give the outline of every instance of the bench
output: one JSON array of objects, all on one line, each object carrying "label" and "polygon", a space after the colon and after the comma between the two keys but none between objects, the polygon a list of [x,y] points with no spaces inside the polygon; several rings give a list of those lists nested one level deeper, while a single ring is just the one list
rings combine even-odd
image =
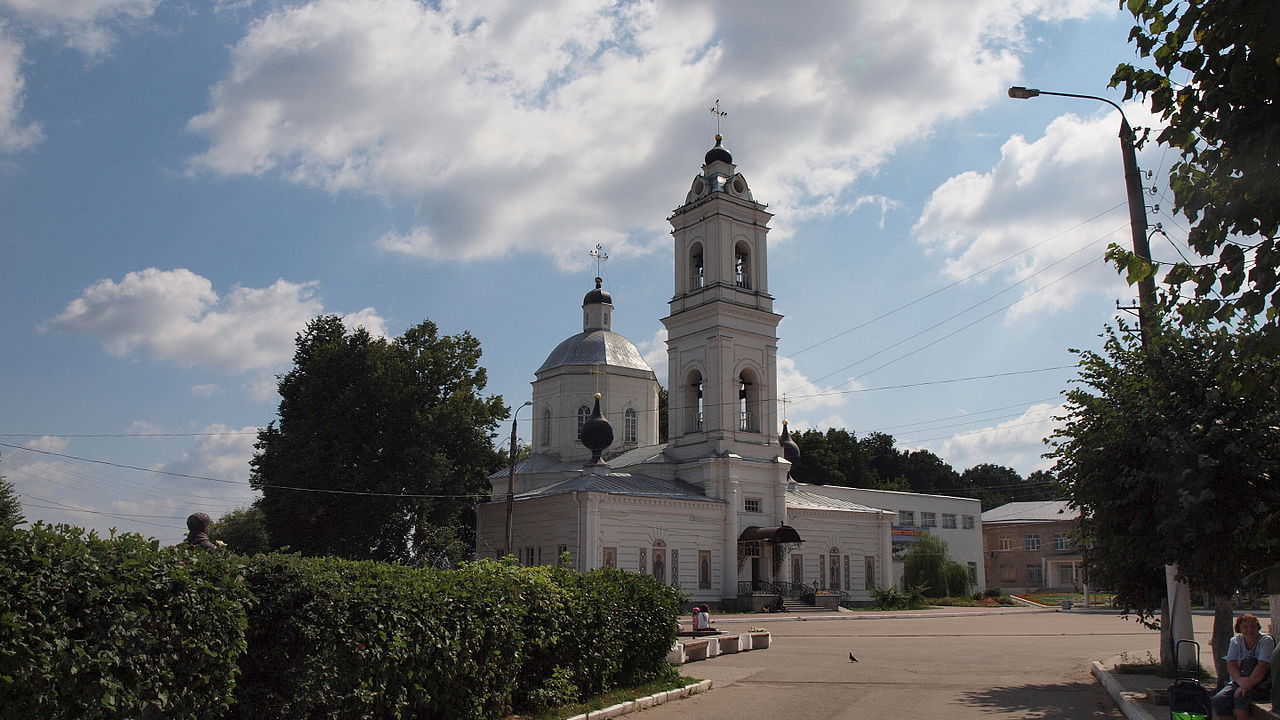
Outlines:
[{"label": "bench", "polygon": [[712,639],[702,639],[682,643],[684,654],[687,661],[704,660],[712,656],[711,647]]}]

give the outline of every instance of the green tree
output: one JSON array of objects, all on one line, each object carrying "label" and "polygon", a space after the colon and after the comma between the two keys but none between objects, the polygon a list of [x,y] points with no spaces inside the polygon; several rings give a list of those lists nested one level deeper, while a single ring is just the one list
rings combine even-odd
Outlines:
[{"label": "green tree", "polygon": [[497,424],[508,412],[499,397],[481,395],[486,383],[479,342],[467,333],[455,336],[440,335],[435,325],[426,320],[392,341],[374,337],[362,328],[348,333],[339,317],[331,315],[315,318],[298,337],[293,369],[279,379],[279,419],[260,432],[251,466],[251,485],[264,494],[255,505],[263,511],[272,547],[288,546],[305,554],[440,564],[456,561],[475,502],[489,491],[486,476],[500,466],[492,444]]},{"label": "green tree", "polygon": [[0,474],[0,528],[11,529],[25,521],[22,511],[22,507],[15,488],[4,476]]},{"label": "green tree", "polygon": [[[1092,583],[1116,590],[1126,604],[1146,620],[1155,615],[1159,598],[1152,580],[1164,565],[1175,564],[1188,584],[1221,600],[1229,597],[1246,575],[1280,562],[1280,485],[1276,477],[1280,458],[1280,361],[1249,351],[1254,337],[1225,328],[1180,328],[1155,326],[1144,349],[1135,335],[1108,329],[1102,353],[1076,351],[1081,359],[1077,387],[1067,394],[1065,423],[1050,439],[1056,474],[1080,511],[1080,541]],[[1230,635],[1230,605],[1220,601],[1215,624],[1215,658],[1225,653],[1216,643]]]},{"label": "green tree", "polygon": [[869,464],[867,455],[856,435],[843,429],[829,428],[825,433],[814,429],[807,430],[792,436],[801,452],[800,460],[791,473],[799,481],[817,484],[864,488],[877,487],[878,477]]},{"label": "green tree", "polygon": [[[1141,57],[1150,59],[1154,69],[1119,64],[1110,83],[1125,88],[1125,98],[1146,97],[1165,125],[1155,139],[1179,154],[1168,170],[1174,208],[1190,221],[1188,243],[1209,262],[1201,265],[1186,262],[1175,264],[1164,278],[1175,298],[1184,281],[1195,283],[1197,300],[1182,307],[1189,317],[1228,319],[1237,314],[1265,318],[1270,343],[1276,343],[1280,306],[1277,270],[1280,260],[1277,232],[1280,222],[1280,94],[1280,32],[1280,3],[1270,0],[1122,0],[1137,21],[1129,36]],[[1135,267],[1135,258],[1127,256],[1130,266]]]},{"label": "green tree", "polygon": [[904,556],[903,587],[922,587],[925,595],[931,597],[955,597],[969,594],[973,584],[973,579],[967,567],[949,557],[947,543],[937,535],[922,533],[911,545]]},{"label": "green tree", "polygon": [[271,549],[265,515],[260,508],[252,506],[235,509],[219,517],[211,526],[208,533],[211,540],[224,543],[229,550],[236,553],[249,555],[266,552]]},{"label": "green tree", "polygon": [[913,492],[926,492],[945,491],[962,487],[960,475],[940,457],[928,450],[915,450],[903,454],[904,474]]}]

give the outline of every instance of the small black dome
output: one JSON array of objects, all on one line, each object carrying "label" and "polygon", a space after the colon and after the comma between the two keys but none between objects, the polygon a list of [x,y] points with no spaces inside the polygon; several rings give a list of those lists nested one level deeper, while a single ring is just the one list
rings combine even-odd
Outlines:
[{"label": "small black dome", "polygon": [[715,161],[722,161],[731,164],[733,163],[732,155],[722,144],[723,136],[717,133],[716,138],[716,143],[714,147],[705,154],[704,161],[705,164],[710,164]]},{"label": "small black dome", "polygon": [[797,443],[792,439],[788,429],[786,421],[783,422],[783,429],[779,443],[783,451],[783,455],[786,460],[794,465],[799,459],[801,454]]},{"label": "small black dome", "polygon": [[585,295],[583,305],[596,304],[612,304],[610,293],[602,289],[602,278],[596,276],[595,281],[596,287]]},{"label": "small black dome", "polygon": [[584,423],[579,435],[581,443],[592,452],[591,464],[599,464],[604,450],[608,448],[613,442],[614,438],[613,428],[609,420],[602,414],[600,404],[600,395],[598,392],[595,397],[594,410],[589,419]]}]

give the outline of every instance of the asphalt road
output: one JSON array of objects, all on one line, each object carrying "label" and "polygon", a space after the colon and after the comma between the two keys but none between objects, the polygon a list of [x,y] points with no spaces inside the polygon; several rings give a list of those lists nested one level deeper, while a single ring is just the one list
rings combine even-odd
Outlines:
[{"label": "asphalt road", "polygon": [[[773,633],[773,646],[767,650],[723,656],[682,666],[684,675],[713,681],[712,691],[641,712],[639,719],[694,718],[737,720],[777,720],[781,718],[864,719],[870,717],[934,719],[979,718],[1123,719],[1104,689],[1089,673],[1089,663],[1127,652],[1145,659],[1146,649],[1158,646],[1158,635],[1133,621],[1106,614],[1028,610],[1011,614],[946,617],[807,620],[754,619],[750,625],[764,627]],[[748,624],[720,624],[730,632],[747,631]],[[856,664],[847,659],[850,651],[860,660]]]}]

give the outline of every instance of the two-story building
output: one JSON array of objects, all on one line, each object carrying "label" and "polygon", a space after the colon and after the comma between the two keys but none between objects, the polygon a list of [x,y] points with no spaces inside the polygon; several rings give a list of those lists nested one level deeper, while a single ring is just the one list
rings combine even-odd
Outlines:
[{"label": "two-story building", "polygon": [[1079,511],[1070,507],[1068,501],[1050,500],[1009,503],[982,513],[981,520],[987,582],[1007,592],[1027,592],[1044,589],[1054,591],[1080,591],[1083,581],[1081,556],[1074,544],[1073,534],[1076,530]]}]

